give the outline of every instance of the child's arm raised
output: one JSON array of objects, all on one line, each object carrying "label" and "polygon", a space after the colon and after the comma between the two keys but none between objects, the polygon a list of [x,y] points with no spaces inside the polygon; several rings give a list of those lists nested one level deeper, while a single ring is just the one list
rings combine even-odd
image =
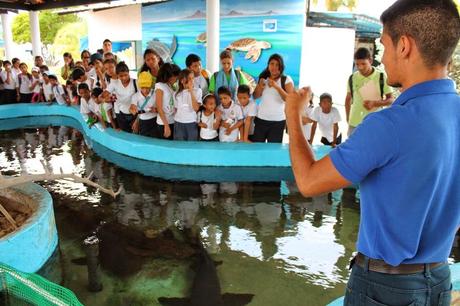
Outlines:
[{"label": "child's arm raised", "polygon": [[265,89],[266,83],[266,79],[260,78],[258,83],[254,91],[253,96],[254,99],[257,99],[261,97],[264,89]]},{"label": "child's arm raised", "polygon": [[[198,98],[195,92],[193,85],[193,82],[189,82],[187,85],[187,88],[190,93],[192,102],[192,107],[195,112],[199,112],[198,111],[200,107],[200,104],[198,103],[198,99],[201,99],[201,94],[199,91],[198,96]],[[198,90],[200,91],[202,90]]]}]

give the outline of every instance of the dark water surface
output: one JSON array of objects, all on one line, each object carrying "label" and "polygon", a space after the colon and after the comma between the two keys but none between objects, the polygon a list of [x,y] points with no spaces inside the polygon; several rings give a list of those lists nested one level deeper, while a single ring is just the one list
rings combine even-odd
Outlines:
[{"label": "dark water surface", "polygon": [[[204,183],[161,180],[123,169],[101,158],[90,149],[77,131],[66,127],[57,128],[47,127],[0,132],[0,171],[7,175],[17,175],[22,172],[43,173],[42,159],[53,172],[72,172],[82,176],[94,172],[94,178],[99,184],[116,189],[123,187],[122,195],[115,200],[93,188],[67,181],[40,183],[50,191],[54,199],[56,220],[60,239],[60,248],[40,273],[49,279],[72,290],[84,305],[158,305],[157,298],[163,296],[178,297],[187,296],[193,279],[193,250],[181,234],[180,228],[189,228],[200,233],[207,250],[215,260],[224,262],[217,267],[222,292],[255,294],[254,300],[248,305],[291,305],[324,305],[343,294],[348,274],[348,263],[353,253],[359,224],[359,204],[352,192],[339,192],[313,199],[304,199],[290,183]],[[105,221],[101,250],[103,291],[97,294],[88,292],[86,266],[71,263],[84,256],[82,240],[98,227],[101,221]],[[93,148],[100,154],[133,170],[153,175],[143,170],[149,165],[127,167],[138,162],[125,157],[123,163],[118,162],[121,157],[100,148]],[[158,165],[152,171],[175,172],[171,166]],[[242,173],[230,175],[245,177],[247,169],[236,169]],[[144,237],[153,235],[162,239],[145,241]],[[459,259],[458,252],[453,252],[452,261]]]}]

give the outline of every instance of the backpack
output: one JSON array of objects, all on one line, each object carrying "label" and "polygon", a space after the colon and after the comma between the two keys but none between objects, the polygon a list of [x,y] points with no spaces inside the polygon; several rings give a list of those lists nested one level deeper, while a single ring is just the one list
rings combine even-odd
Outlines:
[{"label": "backpack", "polygon": [[202,71],[201,69],[201,76],[203,76],[207,82],[208,87],[210,83],[210,79],[207,71],[203,69]]},{"label": "backpack", "polygon": [[[382,72],[380,72],[379,83],[380,92],[380,96],[383,97],[384,95],[384,73]],[[354,98],[353,85],[353,75],[354,74],[350,75],[348,82],[352,99]]]},{"label": "backpack", "polygon": [[133,84],[135,92],[136,94],[138,91],[137,83],[136,79],[133,79]]}]

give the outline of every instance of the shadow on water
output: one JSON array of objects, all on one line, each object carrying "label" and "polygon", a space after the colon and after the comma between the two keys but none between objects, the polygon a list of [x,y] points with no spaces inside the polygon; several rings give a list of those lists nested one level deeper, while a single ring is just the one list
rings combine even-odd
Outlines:
[{"label": "shadow on water", "polygon": [[[89,148],[78,131],[64,127],[59,128],[45,127],[0,132],[0,170],[3,174],[17,175],[23,172],[38,173],[43,171],[40,161],[44,159],[53,172],[65,171],[85,176],[94,171],[94,178],[99,184],[116,189],[121,185],[124,191],[116,200],[82,184],[63,181],[41,183],[52,193],[60,241],[59,250],[40,272],[43,276],[72,290],[85,305],[161,305],[157,302],[160,297],[189,297],[195,275],[192,267],[196,259],[196,248],[188,244],[177,231],[177,227],[197,229],[207,252],[214,261],[223,261],[216,271],[222,293],[254,294],[250,306],[307,305],[324,305],[343,294],[349,273],[348,263],[355,249],[359,222],[359,202],[354,191],[346,190],[311,199],[302,198],[292,183],[268,182],[264,183],[234,182],[204,183],[160,180],[123,169],[100,157]],[[108,225],[102,232],[104,242],[101,248],[102,282],[105,289],[99,293],[88,293],[86,267],[74,263],[85,263],[78,258],[85,257],[81,241],[99,226],[102,221]],[[454,249],[452,260],[457,260]],[[235,173],[242,177],[246,173]]]}]

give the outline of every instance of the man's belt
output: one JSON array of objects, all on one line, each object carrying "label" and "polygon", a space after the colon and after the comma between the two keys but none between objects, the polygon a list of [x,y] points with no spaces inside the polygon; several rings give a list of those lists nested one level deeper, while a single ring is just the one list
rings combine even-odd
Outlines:
[{"label": "man's belt", "polygon": [[[433,263],[427,264],[401,264],[398,266],[392,266],[388,264],[382,260],[373,259],[369,259],[369,271],[388,274],[413,274],[423,272],[426,270],[425,266],[429,267],[430,270],[445,264],[444,262]],[[367,269],[365,257],[362,253],[358,253],[354,260],[357,265],[364,269]]]}]

